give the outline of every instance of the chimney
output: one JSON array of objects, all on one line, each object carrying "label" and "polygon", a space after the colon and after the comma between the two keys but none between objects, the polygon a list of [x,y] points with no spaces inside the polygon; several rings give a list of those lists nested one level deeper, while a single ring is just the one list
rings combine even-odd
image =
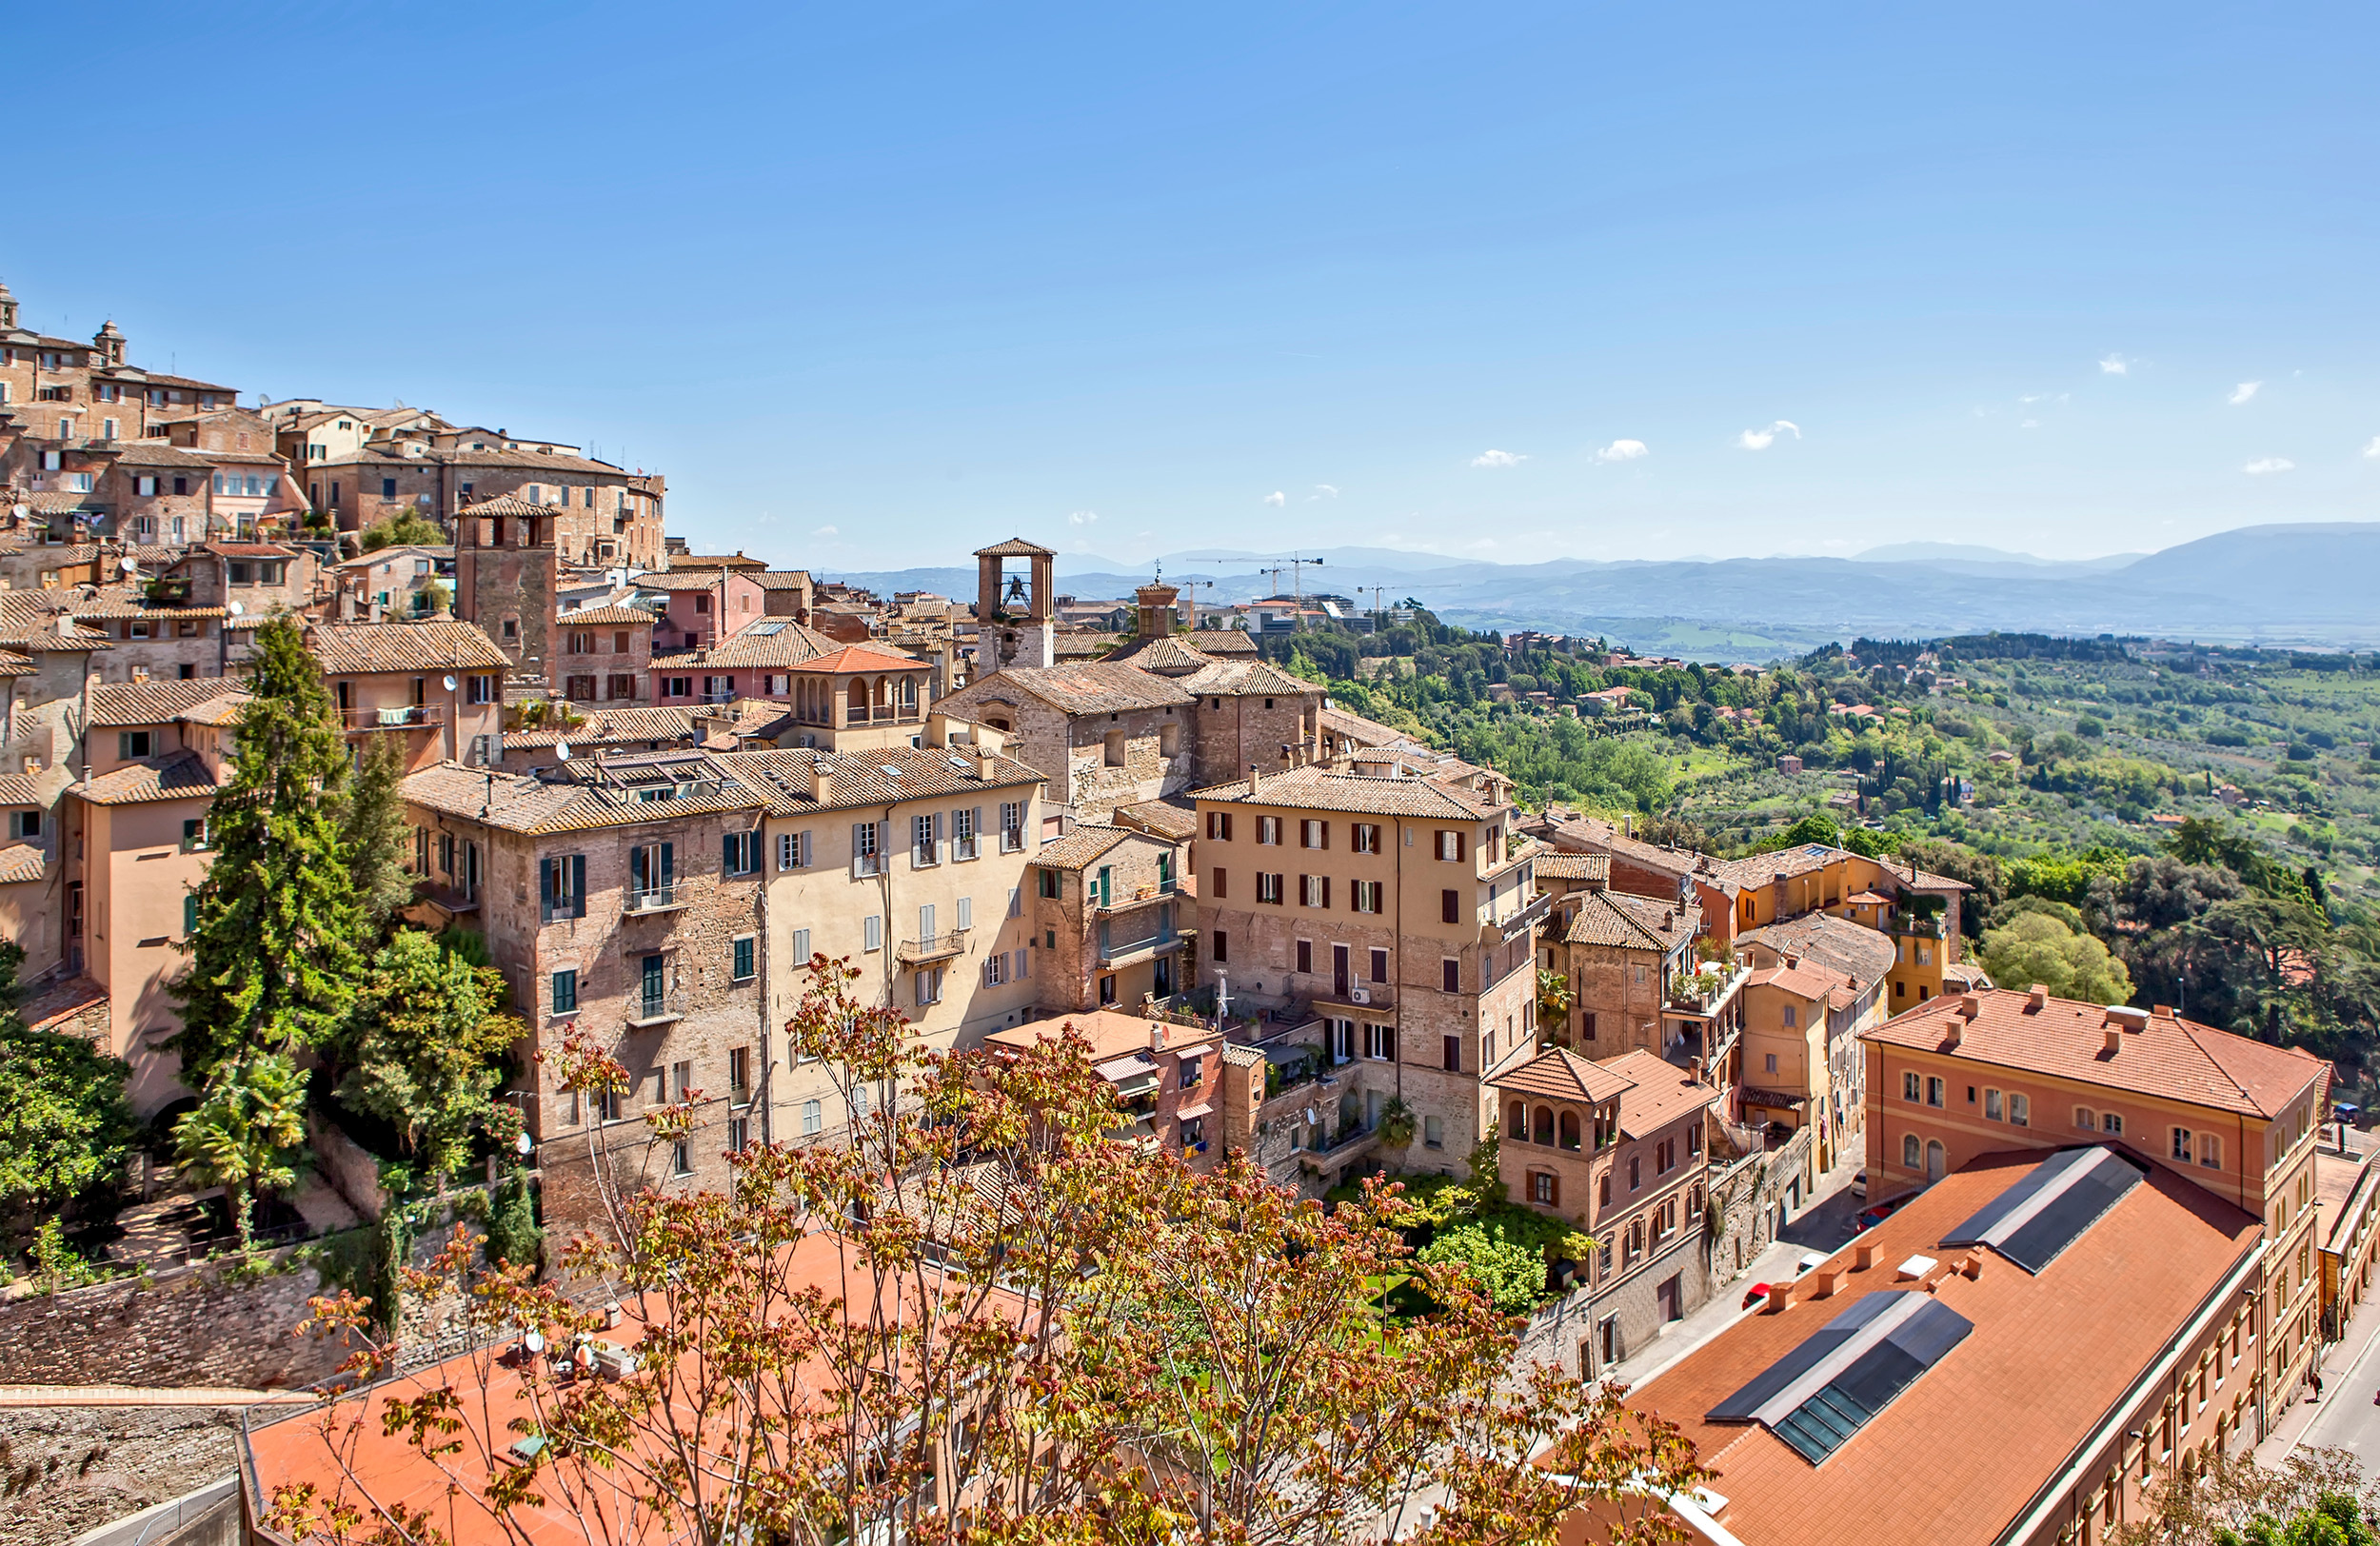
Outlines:
[{"label": "chimney", "polygon": [[1855,1245],[1854,1256],[1854,1269],[1859,1271],[1865,1271],[1873,1269],[1876,1263],[1877,1249],[1874,1242],[1863,1240]]},{"label": "chimney", "polygon": [[1154,1052],[1160,1052],[1165,1049],[1167,1037],[1165,1023],[1153,1020],[1150,1023],[1150,1049]]},{"label": "chimney", "polygon": [[1260,771],[1258,764],[1252,763],[1249,766],[1247,783],[1247,794],[1254,798],[1259,792],[1260,782]]},{"label": "chimney", "polygon": [[1972,1021],[1978,1018],[1982,1004],[1982,996],[1973,991],[1960,994],[1956,1014],[1962,1019]]},{"label": "chimney", "polygon": [[2033,983],[2028,992],[2028,1004],[2029,1012],[2040,1012],[2046,1007],[2047,994],[2046,985],[2039,983]]},{"label": "chimney", "polygon": [[1795,1284],[1789,1282],[1772,1283],[1761,1312],[1765,1314],[1778,1314],[1789,1308],[1794,1301]]},{"label": "chimney", "polygon": [[2122,1041],[2122,1032],[2119,1026],[2111,1021],[2105,1028],[2105,1052],[2112,1056],[2120,1053]]},{"label": "chimney", "polygon": [[1788,970],[1798,969],[1800,962],[1799,954],[1790,953],[1784,957],[1784,965]]},{"label": "chimney", "polygon": [[1954,1016],[1947,1020],[1943,1044],[1946,1049],[1954,1050],[1960,1046],[1963,1039],[1963,1021]]},{"label": "chimney", "polygon": [[1839,1267],[1828,1267],[1820,1270],[1814,1275],[1809,1298],[1815,1299],[1830,1298],[1837,1291],[1844,1270]]},{"label": "chimney", "polygon": [[999,757],[995,754],[978,747],[974,755],[976,775],[979,781],[989,783],[998,777]]}]

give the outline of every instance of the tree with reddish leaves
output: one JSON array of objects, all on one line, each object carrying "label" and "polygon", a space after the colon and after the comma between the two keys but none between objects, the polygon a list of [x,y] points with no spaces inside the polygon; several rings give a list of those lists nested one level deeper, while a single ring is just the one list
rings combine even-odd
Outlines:
[{"label": "tree with reddish leaves", "polygon": [[[569,1245],[566,1281],[476,1264],[466,1238],[410,1280],[415,1294],[444,1294],[488,1341],[486,1351],[370,1387],[310,1417],[329,1478],[272,1485],[272,1523],[289,1537],[340,1543],[548,1541],[574,1531],[591,1546],[779,1541],[803,1546],[867,1540],[1003,1546],[1080,1541],[1228,1546],[1418,1539],[1459,1546],[1549,1541],[1574,1509],[1605,1499],[1588,1538],[1634,1543],[1684,1538],[1661,1499],[1707,1478],[1676,1431],[1545,1369],[1514,1376],[1515,1333],[1453,1269],[1417,1264],[1396,1230],[1405,1208],[1391,1184],[1333,1209],[1295,1199],[1237,1155],[1209,1176],[1113,1136],[1123,1117],[1071,1027],[1029,1048],[950,1054],[927,1050],[896,1012],[859,1003],[849,964],[815,957],[787,1045],[831,1072],[845,1108],[846,1140],[737,1153],[729,1191],[665,1194],[621,1185],[605,1193],[613,1229]],[[624,1075],[598,1048],[571,1042],[562,1052],[564,1086],[598,1094]],[[633,1346],[597,1351],[613,1378],[559,1373],[553,1356],[608,1336]],[[443,1510],[387,1504],[391,1446]],[[318,1300],[317,1320],[362,1337],[367,1319],[352,1300]],[[1409,1279],[1439,1309],[1416,1318],[1389,1313],[1389,1290]],[[691,1131],[691,1100],[647,1118],[656,1143]],[[374,1344],[353,1361],[361,1378],[387,1374],[387,1351]],[[520,1357],[521,1331],[535,1327],[548,1356]],[[612,1294],[633,1332],[606,1326]]]}]

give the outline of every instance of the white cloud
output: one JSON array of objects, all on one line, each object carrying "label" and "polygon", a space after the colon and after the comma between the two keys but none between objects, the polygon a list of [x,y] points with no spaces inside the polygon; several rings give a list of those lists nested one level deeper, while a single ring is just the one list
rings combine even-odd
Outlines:
[{"label": "white cloud", "polygon": [[2367,459],[2380,459],[2380,436],[2374,436],[2365,446],[2362,453]]},{"label": "white cloud", "polygon": [[2250,461],[2241,469],[2251,476],[2292,470],[2296,465],[2291,460],[2281,457],[2261,457]]},{"label": "white cloud", "polygon": [[1085,510],[1070,512],[1067,518],[1070,525],[1080,526],[1095,523],[1099,518],[1098,512]]},{"label": "white cloud", "polygon": [[1340,491],[1338,486],[1325,484],[1314,485],[1316,491],[1308,496],[1308,500],[1336,499]]},{"label": "white cloud", "polygon": [[811,535],[819,537],[834,537],[839,535],[839,528],[833,525],[825,525],[814,529]]},{"label": "white cloud", "polygon": [[1630,461],[1645,457],[1649,451],[1647,445],[1639,440],[1622,438],[1616,440],[1609,446],[1597,450],[1594,454],[1594,461],[1600,463]]},{"label": "white cloud", "polygon": [[1476,467],[1497,468],[1509,468],[1530,458],[1524,453],[1515,453],[1498,449],[1491,448],[1471,460],[1470,465]]},{"label": "white cloud", "polygon": [[1277,507],[1285,505],[1286,497],[1284,492],[1277,490],[1265,496],[1262,501],[1264,505]]},{"label": "white cloud", "polygon": [[2128,373],[2129,362],[2118,353],[2112,353],[2097,362],[2103,373],[2117,375],[2124,375]]},{"label": "white cloud", "polygon": [[2263,384],[2259,381],[2251,381],[2239,384],[2226,399],[2231,406],[2241,406],[2254,398]]},{"label": "white cloud", "polygon": [[1748,429],[1740,433],[1735,443],[1740,448],[1750,451],[1765,450],[1774,443],[1780,432],[1790,432],[1797,441],[1800,437],[1798,426],[1790,421],[1778,420],[1764,429]]},{"label": "white cloud", "polygon": [[2039,427],[2039,421],[2034,419],[2026,419],[2020,423],[2019,429],[2032,429]]}]

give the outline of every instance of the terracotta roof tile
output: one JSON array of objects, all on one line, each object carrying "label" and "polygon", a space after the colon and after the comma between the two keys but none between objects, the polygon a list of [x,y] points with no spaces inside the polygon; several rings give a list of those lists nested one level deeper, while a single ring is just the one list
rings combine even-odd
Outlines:
[{"label": "terracotta roof tile", "polygon": [[1261,777],[1258,792],[1251,794],[1244,780],[1193,791],[1190,798],[1204,802],[1398,816],[1454,821],[1486,820],[1508,808],[1430,780],[1416,778],[1378,778],[1337,772],[1314,765]]},{"label": "terracotta roof tile", "polygon": [[239,690],[234,679],[217,677],[125,684],[104,684],[93,687],[89,694],[90,724],[96,728],[169,723],[190,707]]},{"label": "terracotta roof tile", "polygon": [[609,605],[582,610],[560,612],[557,617],[557,624],[564,627],[605,625],[652,626],[659,619],[660,614],[653,610],[626,605]]},{"label": "terracotta roof tile", "polygon": [[1055,842],[1044,844],[1032,855],[1032,863],[1047,868],[1078,871],[1100,860],[1136,835],[1122,828],[1108,825],[1083,824]]},{"label": "terracotta roof tile", "polygon": [[307,629],[307,644],[328,676],[383,672],[485,671],[506,669],[511,663],[476,624],[450,618],[372,624],[314,624]]},{"label": "terracotta roof tile", "polygon": [[1839,973],[1871,983],[1888,975],[1897,956],[1893,937],[1862,924],[1821,913],[1814,913],[1752,929],[1737,936],[1738,946],[1760,945],[1782,955],[1794,953]]},{"label": "terracotta roof tile", "polygon": [[24,1021],[30,1029],[53,1029],[60,1022],[81,1012],[108,1003],[108,990],[87,975],[77,975],[48,983],[25,1000],[18,1010]]},{"label": "terracotta roof tile", "polygon": [[1634,1080],[1609,1065],[1585,1059],[1566,1047],[1555,1046],[1523,1063],[1492,1076],[1487,1082],[1498,1090],[1593,1103],[1614,1099],[1633,1087]]},{"label": "terracotta roof tile", "polygon": [[1055,556],[1055,550],[1038,545],[1019,537],[975,551],[975,557],[1014,557]]},{"label": "terracotta roof tile", "polygon": [[1602,1061],[1601,1067],[1630,1082],[1619,1100],[1619,1121],[1622,1135],[1633,1140],[1646,1138],[1689,1113],[1708,1106],[1721,1099],[1721,1092],[1651,1052],[1638,1049]]},{"label": "terracotta roof tile", "polygon": [[21,883],[40,881],[46,873],[46,855],[40,847],[27,843],[18,843],[0,849],[0,883]]},{"label": "terracotta roof tile", "polygon": [[1196,837],[1199,820],[1194,809],[1162,799],[1146,801],[1117,807],[1113,813],[1113,820],[1143,827],[1153,833],[1175,842],[1186,841]]},{"label": "terracotta roof tile", "polygon": [[1067,714],[1121,712],[1141,708],[1188,705],[1195,696],[1174,681],[1128,664],[1101,662],[1040,667],[1008,668],[981,679],[976,687],[1002,686],[1029,695]]},{"label": "terracotta roof tile", "polygon": [[1535,869],[1539,880],[1549,879],[1592,882],[1609,882],[1610,855],[1557,852],[1543,854],[1537,862]]},{"label": "terracotta roof tile", "polygon": [[1694,937],[1700,924],[1700,906],[1690,904],[1682,908],[1650,899],[1607,890],[1584,893],[1565,936],[1565,942],[1668,953]]},{"label": "terracotta roof tile", "polygon": [[1219,1033],[1202,1028],[1151,1021],[1117,1010],[1102,1009],[1084,1012],[1071,1012],[1032,1023],[992,1032],[984,1039],[991,1044],[1021,1048],[1061,1038],[1069,1026],[1089,1041],[1089,1057],[1096,1062],[1152,1050],[1153,1029],[1161,1029],[1167,1049],[1177,1051],[1209,1045],[1220,1040]]},{"label": "terracotta roof tile", "polygon": [[1291,675],[1260,659],[1219,661],[1181,680],[1180,684],[1195,696],[1266,696],[1294,697],[1321,694],[1320,685]]},{"label": "terracotta roof tile", "polygon": [[0,774],[0,806],[46,803],[39,785],[31,776],[17,773]]},{"label": "terracotta roof tile", "polygon": [[803,664],[799,669],[811,673],[909,671],[921,669],[927,664],[913,657],[868,645],[851,644],[816,657]]},{"label": "terracotta roof tile", "polygon": [[204,761],[194,753],[183,751],[142,760],[69,787],[72,793],[89,803],[106,805],[129,804],[212,796],[219,786]]},{"label": "terracotta roof tile", "polygon": [[[2301,1049],[2278,1047],[2165,1015],[2150,1014],[2142,1030],[2123,1032],[2117,1053],[2105,1050],[2110,1015],[2104,1006],[2048,997],[2036,1011],[2027,992],[2002,988],[1971,995],[1937,997],[1862,1034],[1863,1041],[2125,1090],[2240,1114],[2272,1118],[2329,1077],[2329,1061]],[[1970,999],[1979,1007],[1973,1020],[1959,1020],[1960,1005]],[[1955,1020],[1961,1036],[1954,1049],[1946,1041],[1946,1030]]]},{"label": "terracotta roof tile", "polygon": [[[769,618],[754,624],[742,632],[707,648],[673,654],[665,658],[671,669],[768,668],[798,668],[838,650],[833,639],[784,618]],[[911,668],[922,668],[922,663],[909,662]]]}]

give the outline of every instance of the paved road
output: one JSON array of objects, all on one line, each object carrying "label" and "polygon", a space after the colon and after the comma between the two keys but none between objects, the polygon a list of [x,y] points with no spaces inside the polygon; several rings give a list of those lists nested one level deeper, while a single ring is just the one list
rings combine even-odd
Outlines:
[{"label": "paved road", "polygon": [[2348,1449],[2364,1460],[2368,1474],[2380,1459],[2380,1407],[2372,1397],[2380,1389],[2380,1337],[2369,1337],[2351,1361],[2336,1358],[2323,1373],[2327,1399],[2296,1440],[2300,1446]]}]

